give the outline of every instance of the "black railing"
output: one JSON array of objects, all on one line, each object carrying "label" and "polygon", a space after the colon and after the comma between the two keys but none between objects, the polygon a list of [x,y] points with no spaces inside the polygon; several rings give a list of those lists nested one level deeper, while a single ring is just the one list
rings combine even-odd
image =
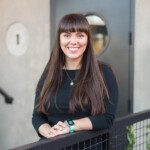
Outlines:
[{"label": "black railing", "polygon": [[5,102],[9,104],[12,104],[13,100],[13,98],[9,95],[2,89],[0,87],[0,94],[5,98]]},{"label": "black railing", "polygon": [[138,150],[148,150],[147,146],[149,146],[150,144],[150,138],[147,136],[150,136],[149,125],[150,127],[150,110],[147,110],[142,112],[129,115],[124,117],[118,118],[116,119],[112,128],[110,129],[98,131],[88,131],[76,132],[72,134],[62,135],[52,139],[49,139],[41,140],[37,142],[26,145],[13,149],[11,150],[133,150],[131,149]]}]

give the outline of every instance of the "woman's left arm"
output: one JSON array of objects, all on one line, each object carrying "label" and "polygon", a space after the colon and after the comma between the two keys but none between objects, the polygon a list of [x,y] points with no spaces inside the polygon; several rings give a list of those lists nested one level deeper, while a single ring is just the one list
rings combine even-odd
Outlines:
[{"label": "woman's left arm", "polygon": [[105,100],[106,111],[105,113],[101,115],[91,116],[88,117],[92,123],[93,129],[94,130],[107,129],[111,128],[111,127],[113,124],[114,118],[115,120],[115,115],[117,107],[118,99],[118,86],[116,78],[111,68],[105,65],[103,65],[102,68],[103,73],[105,82],[106,84],[109,95],[109,98],[112,104],[110,104],[107,98],[107,96]]},{"label": "woman's left arm", "polygon": [[105,101],[106,111],[104,114],[93,116],[91,116],[77,120],[74,120],[75,126],[75,131],[84,130],[94,130],[107,129],[111,128],[111,127],[113,124],[114,118],[115,120],[115,115],[117,107],[118,97],[118,87],[117,83],[116,78],[111,68],[105,65],[103,65],[102,68],[104,79],[109,93],[109,97],[112,104],[111,105],[106,97]]}]

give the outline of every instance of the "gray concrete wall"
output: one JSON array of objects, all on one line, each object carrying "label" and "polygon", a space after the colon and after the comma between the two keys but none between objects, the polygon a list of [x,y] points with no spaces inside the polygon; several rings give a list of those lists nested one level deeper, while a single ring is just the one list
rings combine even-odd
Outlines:
[{"label": "gray concrete wall", "polygon": [[[14,100],[12,105],[5,104],[4,99],[0,94],[0,150],[3,150],[16,147],[22,145],[38,140],[38,137],[33,128],[31,122],[32,114],[34,99],[34,93],[36,85],[44,67],[49,57],[50,41],[50,4],[49,0],[13,0],[0,0],[0,86],[12,96],[13,96]],[[21,56],[16,57],[10,54],[6,46],[6,35],[8,27],[15,22],[19,22],[23,23],[26,27],[28,32],[29,38],[29,46],[26,52]]]},{"label": "gray concrete wall", "polygon": [[138,112],[146,109],[150,109],[150,1],[148,0],[135,0],[135,32],[134,59],[134,112]]}]

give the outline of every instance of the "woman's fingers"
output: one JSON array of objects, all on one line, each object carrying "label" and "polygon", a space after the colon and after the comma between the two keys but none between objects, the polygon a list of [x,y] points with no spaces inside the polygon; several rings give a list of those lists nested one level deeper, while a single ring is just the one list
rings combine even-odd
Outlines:
[{"label": "woman's fingers", "polygon": [[54,137],[54,136],[58,135],[58,131],[62,131],[62,127],[58,127],[60,126],[56,124],[56,125],[53,126],[50,130],[50,137]]},{"label": "woman's fingers", "polygon": [[63,127],[59,125],[54,125],[53,128],[55,130],[63,130]]},{"label": "woman's fingers", "polygon": [[64,123],[60,121],[50,129],[50,137],[54,137],[58,135],[69,133],[69,126],[68,128],[67,124]]},{"label": "woman's fingers", "polygon": [[52,137],[56,136],[57,134],[57,130],[53,129],[52,127],[49,132],[49,138]]},{"label": "woman's fingers", "polygon": [[64,122],[59,121],[57,124],[60,126],[64,127],[65,129],[66,125]]},{"label": "woman's fingers", "polygon": [[51,133],[49,133],[51,132],[47,133],[46,138],[50,138],[51,137]]},{"label": "woman's fingers", "polygon": [[51,128],[53,128],[53,129],[62,131],[63,129],[67,127],[68,126],[64,123],[60,121],[59,122]]}]

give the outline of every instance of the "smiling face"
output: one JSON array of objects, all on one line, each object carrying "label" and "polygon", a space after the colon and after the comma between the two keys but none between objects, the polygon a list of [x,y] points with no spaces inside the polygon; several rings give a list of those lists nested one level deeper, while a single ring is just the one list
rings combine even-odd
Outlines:
[{"label": "smiling face", "polygon": [[60,35],[60,46],[62,50],[65,55],[66,61],[70,60],[74,60],[80,62],[83,56],[83,54],[85,51],[87,46],[88,38],[87,34],[83,32],[62,32]]}]

